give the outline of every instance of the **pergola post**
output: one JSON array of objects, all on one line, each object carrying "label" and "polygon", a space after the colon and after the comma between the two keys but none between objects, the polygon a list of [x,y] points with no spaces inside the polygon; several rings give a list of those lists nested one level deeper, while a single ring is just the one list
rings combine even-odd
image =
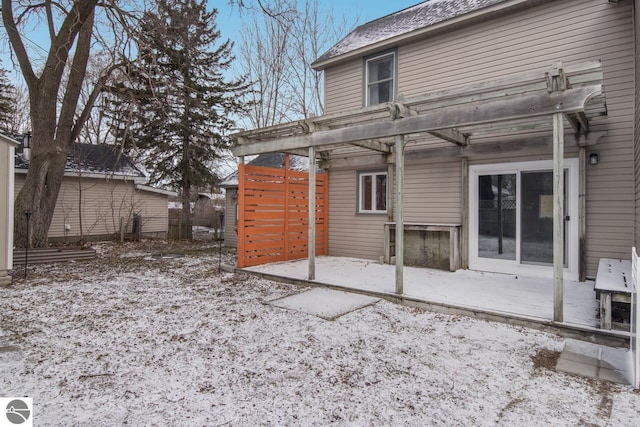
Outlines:
[{"label": "pergola post", "polygon": [[[245,229],[245,169],[244,156],[239,156],[238,175],[237,214],[238,229],[237,244],[237,265],[240,269],[245,267],[245,238],[246,236]],[[182,225],[180,221],[179,231],[182,229]]]},{"label": "pergola post", "polygon": [[403,201],[404,195],[404,136],[400,135],[395,135],[395,159],[396,179],[395,177],[396,193],[395,216],[396,217],[395,242],[395,292],[400,295],[403,294],[403,275],[404,253],[404,217],[403,219],[404,205]]},{"label": "pergola post", "polygon": [[579,225],[579,281],[586,281],[586,199],[586,146],[582,143],[579,147],[579,219],[578,217]]},{"label": "pergola post", "polygon": [[315,280],[315,260],[316,238],[316,149],[312,146],[308,148],[309,156],[309,169],[308,210],[308,280]]},{"label": "pergola post", "polygon": [[564,232],[564,211],[563,207],[564,197],[564,170],[563,166],[564,146],[563,117],[563,113],[555,113],[553,117],[553,211],[553,266],[554,288],[554,322],[563,322],[563,276],[564,254],[564,244],[563,240]]}]

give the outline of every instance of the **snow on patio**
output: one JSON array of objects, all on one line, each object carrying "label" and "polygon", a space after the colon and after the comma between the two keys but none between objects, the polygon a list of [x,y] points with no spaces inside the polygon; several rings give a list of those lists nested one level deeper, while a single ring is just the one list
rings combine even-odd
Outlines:
[{"label": "snow on patio", "polygon": [[[306,287],[276,283],[246,275],[218,274],[215,247],[187,248],[103,245],[99,260],[32,267],[27,283],[22,278],[9,288],[0,288],[0,397],[33,396],[35,425],[221,425],[238,426],[271,425],[504,425],[638,425],[640,395],[625,387],[556,372],[554,366],[563,341],[554,335],[519,327],[430,312],[382,301],[329,321],[304,313],[274,308],[266,302],[305,291]],[[150,255],[160,253],[184,253],[184,257],[157,259]]]},{"label": "snow on patio", "polygon": [[[422,268],[404,267],[404,296],[410,297],[429,302],[441,303],[458,307],[485,310],[504,315],[546,320],[553,320],[553,280],[512,275],[464,270],[453,272]],[[362,259],[323,256],[316,259],[316,282],[344,287],[353,289],[395,294],[395,266]],[[564,311],[565,323],[596,328],[599,324],[596,317],[599,307],[595,297],[593,281],[581,282],[565,280],[564,289]],[[247,270],[265,273],[290,278],[306,280],[308,272],[308,260],[294,261],[268,264],[247,268]]]}]

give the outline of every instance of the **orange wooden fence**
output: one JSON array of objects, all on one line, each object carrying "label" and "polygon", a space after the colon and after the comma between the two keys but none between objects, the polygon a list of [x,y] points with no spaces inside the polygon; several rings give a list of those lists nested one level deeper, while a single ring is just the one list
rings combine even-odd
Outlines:
[{"label": "orange wooden fence", "polygon": [[[308,183],[308,173],[290,170],[287,155],[284,169],[272,168],[241,164],[239,168],[238,221],[238,267],[243,268],[273,262],[306,258],[308,254],[308,202],[309,198]],[[316,255],[326,255],[328,248],[328,181],[326,173],[316,173]]]}]

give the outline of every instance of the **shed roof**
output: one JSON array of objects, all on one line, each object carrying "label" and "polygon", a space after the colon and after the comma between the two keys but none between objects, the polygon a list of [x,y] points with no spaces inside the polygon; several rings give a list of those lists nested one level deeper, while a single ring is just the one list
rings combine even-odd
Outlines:
[{"label": "shed roof", "polygon": [[[93,144],[74,143],[72,149],[67,157],[65,168],[65,172],[71,173],[115,175],[133,178],[145,178],[145,174],[137,168],[129,158],[123,154],[119,153],[116,147],[108,145],[102,144],[97,145]],[[13,137],[21,143],[16,149],[15,156],[15,166],[16,170],[28,170],[30,161],[24,153],[23,136],[15,136]]]},{"label": "shed roof", "polygon": [[428,0],[405,9],[369,22],[359,26],[317,59],[312,65],[316,66],[324,62],[356,50],[428,27],[501,3],[507,2],[509,0]]},{"label": "shed roof", "polygon": [[1,140],[8,144],[12,146],[18,146],[19,144],[19,142],[17,141],[12,137],[0,133],[0,140]]}]

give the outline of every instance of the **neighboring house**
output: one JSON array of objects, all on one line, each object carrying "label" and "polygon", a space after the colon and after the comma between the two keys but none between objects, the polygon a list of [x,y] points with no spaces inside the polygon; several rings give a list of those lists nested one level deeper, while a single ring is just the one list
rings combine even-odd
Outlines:
[{"label": "neighboring house", "polygon": [[[235,171],[223,179],[216,187],[225,189],[224,226],[225,233],[224,237],[225,241],[225,246],[232,247],[237,247],[238,240],[237,233],[238,211],[238,171]],[[281,153],[268,153],[261,154],[253,159],[248,164],[255,166],[259,166],[282,169],[285,164],[285,155]],[[304,171],[308,170],[308,163],[307,159],[299,156],[290,156],[291,165],[290,168],[294,170]]]},{"label": "neighboring house", "polygon": [[[175,194],[174,192],[153,188],[143,184],[146,180],[145,175],[114,147],[106,145],[96,145],[75,143],[67,159],[63,181],[59,193],[48,236],[50,241],[61,241],[96,240],[113,237],[119,235],[121,222],[125,233],[140,233],[145,237],[162,238],[167,237],[168,221],[168,197]],[[21,144],[16,151],[15,160],[15,197],[24,184],[29,164],[30,150]]]},{"label": "neighboring house", "polygon": [[11,284],[11,278],[7,272],[13,268],[13,205],[14,200],[13,191],[14,151],[16,146],[18,146],[18,142],[0,133],[0,175],[3,179],[0,179],[0,286]]},{"label": "neighboring house", "polygon": [[[412,223],[405,236],[405,259],[449,257],[449,266],[489,271],[553,277],[558,267],[566,278],[595,278],[599,258],[629,259],[634,242],[640,241],[640,201],[640,175],[638,67],[638,26],[633,23],[640,11],[639,0],[431,0],[359,26],[312,64],[325,75],[325,115],[308,120],[238,133],[233,153],[240,157],[273,152],[314,153],[329,176],[328,255],[390,260],[393,253],[393,222]],[[553,234],[553,223],[564,223],[564,236]],[[564,172],[564,187],[559,186],[561,168]],[[558,206],[564,200],[564,217]]]},{"label": "neighboring house", "polygon": [[[218,223],[220,213],[224,213],[225,197],[224,193],[197,192],[191,199],[195,201],[190,202],[190,208],[194,225],[201,225],[207,227],[214,227],[213,223]],[[183,206],[181,197],[179,195],[174,197],[169,197],[170,218],[181,218]]]}]

